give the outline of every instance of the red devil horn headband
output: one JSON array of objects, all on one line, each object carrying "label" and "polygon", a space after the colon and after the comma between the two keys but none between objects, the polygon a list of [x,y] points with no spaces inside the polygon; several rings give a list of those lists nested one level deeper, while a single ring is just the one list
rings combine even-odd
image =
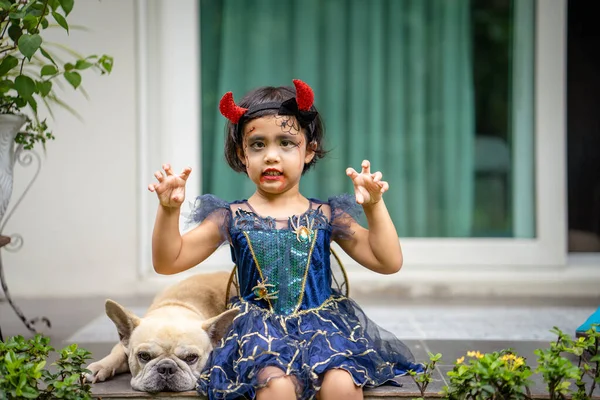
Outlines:
[{"label": "red devil horn headband", "polygon": [[293,82],[296,89],[296,100],[298,105],[298,109],[304,111],[308,111],[313,104],[314,100],[314,95],[313,91],[310,86],[301,80],[295,79]]},{"label": "red devil horn headband", "polygon": [[[296,97],[288,100],[282,103],[269,103],[259,104],[251,108],[249,114],[262,110],[269,109],[278,109],[280,115],[288,115],[293,114],[303,122],[309,122],[313,120],[317,113],[309,111],[313,104],[314,100],[314,93],[310,86],[301,80],[295,79],[293,82],[296,89]],[[222,98],[219,105],[219,109],[222,115],[226,117],[232,124],[238,124],[241,118],[247,113],[249,109],[241,107],[235,104],[232,92],[227,92]]]},{"label": "red devil horn headband", "polygon": [[222,98],[219,105],[219,109],[222,115],[224,116],[233,123],[237,124],[239,120],[244,114],[248,109],[237,106],[234,101],[232,92],[227,92]]}]

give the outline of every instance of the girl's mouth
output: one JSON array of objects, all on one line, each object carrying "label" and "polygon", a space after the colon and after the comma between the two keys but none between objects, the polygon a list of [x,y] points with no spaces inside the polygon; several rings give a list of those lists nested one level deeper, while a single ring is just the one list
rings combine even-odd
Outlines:
[{"label": "girl's mouth", "polygon": [[261,181],[275,181],[283,179],[283,175],[282,172],[274,169],[268,169],[270,170],[265,170],[261,175]]}]

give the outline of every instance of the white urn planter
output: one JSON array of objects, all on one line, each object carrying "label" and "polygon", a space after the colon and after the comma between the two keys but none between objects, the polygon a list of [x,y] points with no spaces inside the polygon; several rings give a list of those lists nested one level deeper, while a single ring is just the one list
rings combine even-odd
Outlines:
[{"label": "white urn planter", "polygon": [[16,145],[15,138],[27,119],[23,115],[2,114],[0,117],[0,225],[0,235],[2,232],[3,222],[12,195],[13,183],[13,173],[16,160],[21,147]]},{"label": "white urn planter", "polygon": [[[20,249],[22,245],[22,240],[21,236],[17,234],[9,236],[4,234],[4,228],[12,212],[7,214],[8,207],[11,201],[13,186],[13,178],[14,168],[17,161],[23,166],[27,166],[31,164],[33,160],[33,155],[38,161],[38,168],[33,178],[12,208],[13,211],[35,180],[41,167],[40,159],[37,154],[29,151],[23,152],[23,146],[16,144],[15,139],[20,130],[26,122],[26,117],[22,115],[0,114],[0,283],[6,299],[10,304],[17,315],[28,329],[32,332],[38,332],[34,326],[36,322],[41,321],[50,327],[50,322],[46,317],[30,319],[27,319],[13,301],[10,295],[4,274],[1,251],[6,250],[16,251]],[[0,326],[0,340],[2,340],[2,332]]]}]

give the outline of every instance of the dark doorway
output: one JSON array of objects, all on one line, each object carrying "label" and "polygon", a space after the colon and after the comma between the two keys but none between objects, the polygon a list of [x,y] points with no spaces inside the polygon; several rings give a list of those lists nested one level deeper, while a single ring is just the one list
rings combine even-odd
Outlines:
[{"label": "dark doorway", "polygon": [[596,14],[591,12],[587,2],[568,0],[567,57],[567,128],[568,204],[568,248],[570,252],[600,252],[600,51],[600,34]]}]

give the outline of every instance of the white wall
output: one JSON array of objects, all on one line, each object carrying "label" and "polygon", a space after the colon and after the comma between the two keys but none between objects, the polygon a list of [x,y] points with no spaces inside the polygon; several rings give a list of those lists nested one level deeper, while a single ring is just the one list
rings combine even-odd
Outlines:
[{"label": "white wall", "polygon": [[[86,26],[90,31],[72,30],[69,37],[57,30],[53,37],[85,55],[107,53],[115,58],[114,70],[110,76],[102,76],[91,71],[84,71],[83,84],[90,97],[89,101],[79,93],[66,91],[65,100],[82,115],[83,123],[62,109],[55,109],[56,120],[50,122],[56,137],[55,141],[48,143],[45,156],[39,147],[43,162],[39,177],[7,225],[4,234],[18,233],[24,237],[24,247],[16,253],[2,252],[6,279],[13,296],[58,296],[65,295],[126,293],[132,290],[137,279],[137,199],[146,190],[136,179],[137,157],[136,128],[136,45],[135,4],[134,0],[78,0],[69,19],[70,24]],[[16,166],[13,202],[22,191],[32,169]]]},{"label": "white wall", "polygon": [[[77,0],[70,22],[88,27],[90,32],[73,31],[67,41],[62,34],[60,40],[84,54],[107,53],[115,57],[115,68],[109,77],[85,73],[83,83],[90,96],[89,102],[78,93],[69,93],[65,99],[82,114],[83,123],[59,109],[52,124],[57,140],[48,144],[39,177],[7,225],[4,234],[19,233],[24,237],[24,247],[17,253],[2,252],[6,278],[13,296],[34,296],[119,295],[154,292],[167,283],[185,276],[157,277],[149,264],[150,234],[156,199],[145,190],[153,172],[164,161],[172,161],[177,169],[198,162],[196,110],[199,106],[194,72],[198,64],[189,51],[196,48],[194,0],[177,0],[178,10],[165,6],[176,0]],[[563,77],[565,0],[537,2],[538,31],[537,56],[541,61],[536,76],[538,83],[538,119],[537,176],[538,192],[537,217],[540,236],[537,240],[403,240],[406,263],[401,273],[393,276],[380,276],[350,265],[352,290],[368,292],[385,288],[409,295],[471,294],[588,296],[598,294],[600,275],[597,259],[583,265],[567,263],[564,249],[565,217],[564,182],[555,182],[564,172],[564,159],[560,155],[564,146],[564,83]],[[224,249],[204,265],[189,272],[230,266],[228,251]],[[31,171],[16,166],[14,200],[22,191]],[[189,188],[188,199],[197,194],[198,188]],[[190,42],[178,41],[182,36]]]}]

